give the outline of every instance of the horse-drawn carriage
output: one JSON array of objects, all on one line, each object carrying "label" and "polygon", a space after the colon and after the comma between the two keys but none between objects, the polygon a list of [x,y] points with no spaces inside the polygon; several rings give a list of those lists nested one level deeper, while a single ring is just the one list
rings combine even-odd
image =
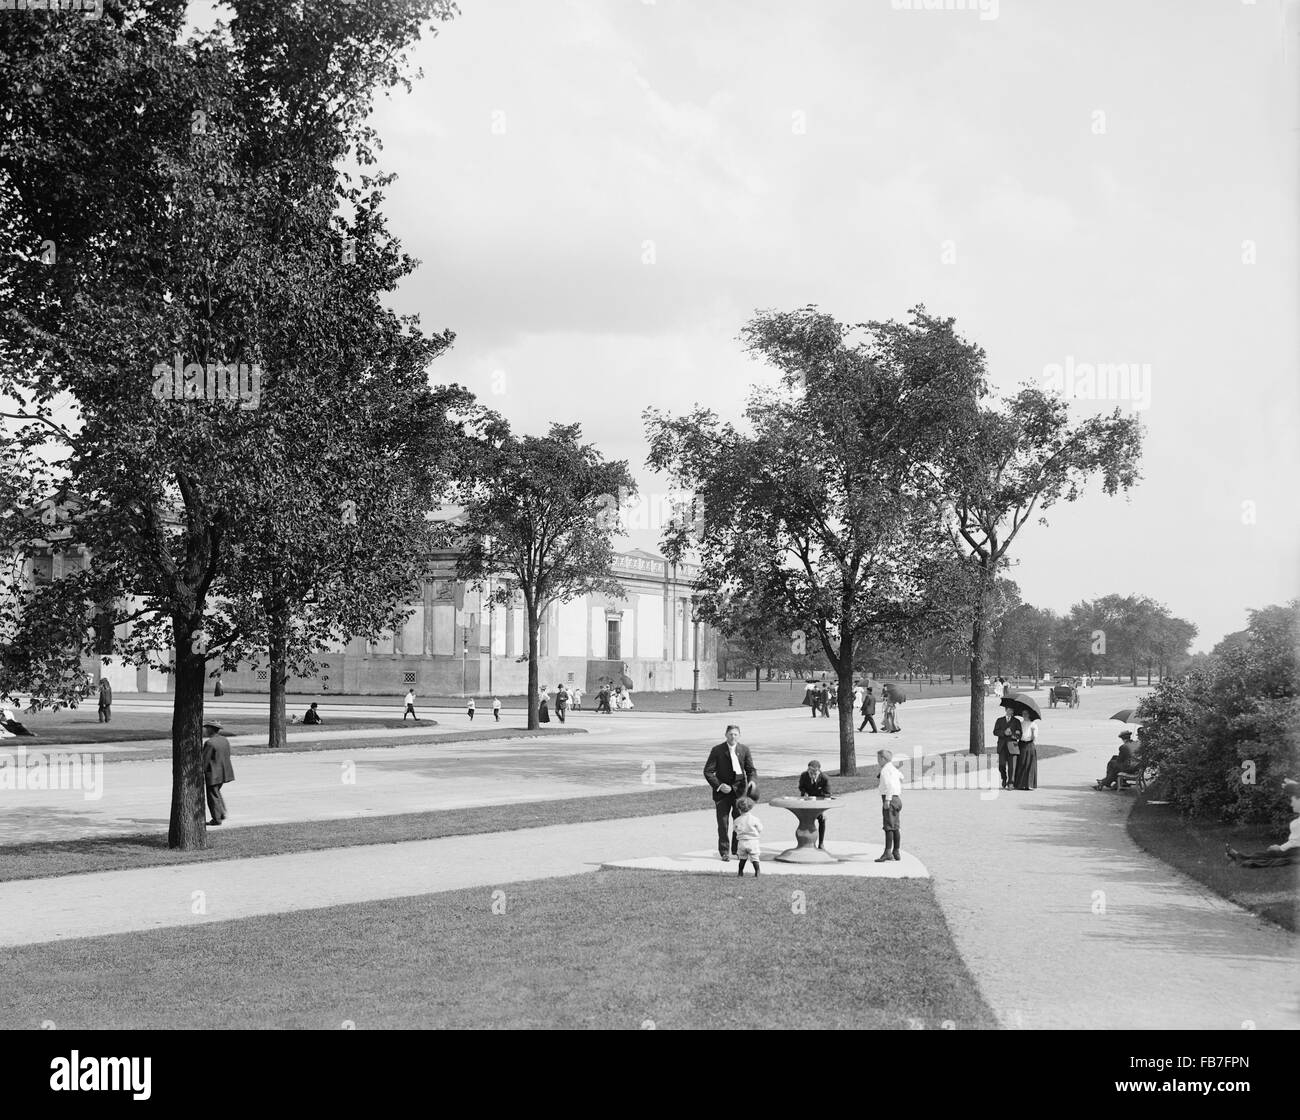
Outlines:
[{"label": "horse-drawn carriage", "polygon": [[1065,703],[1067,707],[1074,708],[1078,707],[1080,702],[1080,693],[1079,682],[1077,678],[1062,678],[1050,685],[1049,698],[1050,707],[1055,708],[1060,703]]}]

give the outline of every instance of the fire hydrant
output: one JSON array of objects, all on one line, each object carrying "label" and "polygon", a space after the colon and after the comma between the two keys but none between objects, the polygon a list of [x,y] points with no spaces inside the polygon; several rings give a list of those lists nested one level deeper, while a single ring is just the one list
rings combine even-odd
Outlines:
[{"label": "fire hydrant", "polygon": [[728,706],[731,707],[734,705],[734,693],[729,692],[728,697]]}]

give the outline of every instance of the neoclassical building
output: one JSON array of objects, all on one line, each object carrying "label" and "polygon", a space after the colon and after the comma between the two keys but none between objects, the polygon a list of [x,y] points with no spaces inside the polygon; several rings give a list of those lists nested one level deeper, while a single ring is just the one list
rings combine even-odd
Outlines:
[{"label": "neoclassical building", "polygon": [[[289,693],[399,695],[412,688],[421,696],[520,695],[527,689],[527,633],[522,600],[506,606],[489,604],[492,583],[477,591],[455,580],[456,552],[436,554],[433,575],[401,628],[372,642],[359,638],[317,656],[320,670],[314,677],[290,678]],[[718,639],[712,628],[693,619],[691,598],[697,565],[676,564],[643,549],[616,554],[612,572],[625,591],[622,597],[591,593],[568,603],[552,605],[541,621],[539,640],[539,681],[553,689],[559,682],[593,691],[601,677],[628,676],[635,691],[669,691],[691,688],[697,650],[701,688],[716,688]],[[85,658],[86,670],[109,680],[115,692],[168,692],[173,686],[172,674],[103,658]],[[46,545],[14,559],[13,570],[0,576],[32,588],[84,565],[84,557],[57,551]],[[222,677],[226,691],[269,692],[269,670],[243,663]],[[118,629],[126,637],[128,622]]]},{"label": "neoclassical building", "polygon": [[[506,606],[488,604],[491,583],[478,592],[455,581],[455,554],[440,554],[436,567],[445,575],[424,584],[421,598],[402,627],[372,643],[360,638],[319,656],[320,670],[315,677],[291,679],[287,689],[291,693],[400,695],[412,687],[418,695],[519,695],[527,689],[527,620],[522,601]],[[539,637],[539,681],[553,689],[559,682],[593,691],[599,678],[627,674],[635,691],[668,691],[691,688],[698,634],[701,688],[717,687],[717,636],[710,626],[695,623],[691,607],[691,583],[698,569],[692,564],[674,564],[642,549],[615,556],[614,574],[626,593],[622,598],[596,593],[548,609],[541,622]],[[268,670],[241,666],[238,672],[223,675],[224,688],[234,691],[269,691]]]}]

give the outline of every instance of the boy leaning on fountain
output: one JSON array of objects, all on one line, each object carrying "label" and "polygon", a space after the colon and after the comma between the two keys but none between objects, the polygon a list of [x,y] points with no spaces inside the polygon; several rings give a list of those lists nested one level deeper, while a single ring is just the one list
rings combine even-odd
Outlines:
[{"label": "boy leaning on fountain", "polygon": [[875,862],[900,861],[900,824],[902,781],[901,772],[892,764],[892,752],[880,749],[877,753],[878,769],[878,789],[882,803],[882,825],[885,835],[885,851]]}]

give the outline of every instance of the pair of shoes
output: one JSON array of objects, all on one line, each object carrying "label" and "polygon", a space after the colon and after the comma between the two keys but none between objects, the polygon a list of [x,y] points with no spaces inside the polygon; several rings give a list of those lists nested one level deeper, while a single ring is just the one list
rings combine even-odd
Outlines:
[{"label": "pair of shoes", "polygon": [[873,861],[878,863],[889,862],[893,860],[892,854],[888,852]]}]

